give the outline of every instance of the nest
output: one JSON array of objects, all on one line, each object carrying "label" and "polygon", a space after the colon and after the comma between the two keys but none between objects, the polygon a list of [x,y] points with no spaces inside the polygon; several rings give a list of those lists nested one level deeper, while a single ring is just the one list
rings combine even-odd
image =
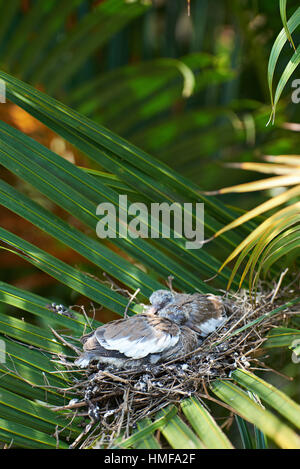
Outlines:
[{"label": "nest", "polygon": [[185,356],[167,363],[130,370],[120,370],[100,364],[91,364],[87,370],[81,370],[80,378],[74,378],[74,386],[69,389],[76,393],[76,398],[71,400],[68,405],[56,409],[64,410],[88,420],[84,425],[83,431],[71,447],[87,447],[96,442],[96,446],[109,448],[117,444],[119,437],[127,438],[140,420],[151,417],[157,412],[170,404],[179,404],[182,399],[192,396],[214,400],[207,391],[210,381],[216,378],[229,378],[231,372],[237,368],[252,370],[265,366],[259,359],[259,352],[267,331],[282,321],[284,315],[294,314],[292,310],[282,309],[275,314],[269,315],[283,300],[274,302],[274,292],[257,294],[255,307],[251,302],[247,293],[242,291],[226,300],[230,302],[231,312],[221,328],[208,336],[195,351]]}]

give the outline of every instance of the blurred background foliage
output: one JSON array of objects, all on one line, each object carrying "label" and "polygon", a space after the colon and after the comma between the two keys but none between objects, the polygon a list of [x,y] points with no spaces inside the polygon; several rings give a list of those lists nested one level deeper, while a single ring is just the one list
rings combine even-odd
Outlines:
[{"label": "blurred background foliage", "polygon": [[[270,51],[275,38],[282,27],[278,3],[245,0],[210,2],[206,0],[191,0],[191,15],[187,16],[186,0],[142,2],[125,2],[121,0],[97,1],[79,1],[46,0],[42,2],[12,0],[8,5],[2,1],[0,33],[1,69],[34,85],[111,129],[174,167],[208,190],[224,185],[224,177],[230,185],[248,176],[222,168],[219,163],[246,160],[264,154],[297,152],[296,136],[290,131],[282,128],[282,122],[297,121],[298,106],[291,102],[291,87],[287,86],[285,102],[281,102],[275,125],[266,127],[270,110],[270,100],[266,73]],[[279,77],[291,52],[287,43],[280,58],[277,72]],[[289,1],[287,17],[295,10],[298,1]]]}]

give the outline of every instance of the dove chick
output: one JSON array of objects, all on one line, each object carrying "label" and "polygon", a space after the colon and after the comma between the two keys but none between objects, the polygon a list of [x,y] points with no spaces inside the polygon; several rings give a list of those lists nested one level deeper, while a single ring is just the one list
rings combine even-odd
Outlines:
[{"label": "dove chick", "polygon": [[74,364],[83,368],[88,366],[92,361],[96,361],[119,368],[132,368],[148,364],[152,365],[170,360],[184,355],[190,352],[196,348],[198,341],[196,333],[187,327],[181,327],[167,318],[162,318],[145,314],[140,314],[135,316],[110,322],[98,328],[94,331],[82,337],[81,340],[84,352],[75,362]]},{"label": "dove chick", "polygon": [[151,305],[150,309],[152,314],[167,318],[177,324],[186,326],[198,333],[201,337],[205,337],[221,326],[225,322],[227,305],[221,297],[211,294],[202,294],[198,293],[188,294],[174,293],[167,290],[157,290],[149,298]]},{"label": "dove chick", "polygon": [[147,308],[145,313],[131,317],[110,322],[85,335],[81,339],[84,351],[74,363],[83,368],[88,366],[92,361],[96,361],[119,368],[133,368],[141,365],[162,363],[183,356],[196,349],[199,344],[199,337],[205,337],[223,324],[226,318],[226,309],[222,298],[211,294],[205,295],[199,293],[189,294],[181,294],[172,292],[168,290],[157,290],[150,296],[150,304]]}]

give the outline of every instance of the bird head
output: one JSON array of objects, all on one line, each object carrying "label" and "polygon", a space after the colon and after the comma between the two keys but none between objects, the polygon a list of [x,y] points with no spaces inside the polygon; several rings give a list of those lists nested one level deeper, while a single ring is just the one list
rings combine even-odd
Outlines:
[{"label": "bird head", "polygon": [[173,303],[169,303],[163,309],[159,310],[157,314],[158,314],[159,317],[166,318],[175,323],[179,325],[183,325],[188,321],[189,317],[188,311],[187,311],[183,308],[180,306]]},{"label": "bird head", "polygon": [[148,313],[153,314],[157,313],[158,312],[165,307],[173,302],[175,298],[174,294],[171,291],[167,290],[157,290],[151,295],[149,300],[150,300],[151,305],[148,310]]}]

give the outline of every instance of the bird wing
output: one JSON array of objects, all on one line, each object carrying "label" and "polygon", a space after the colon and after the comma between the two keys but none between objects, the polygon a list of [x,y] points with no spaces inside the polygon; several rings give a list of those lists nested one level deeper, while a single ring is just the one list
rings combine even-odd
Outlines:
[{"label": "bird wing", "polygon": [[217,329],[224,321],[225,315],[225,309],[221,298],[211,294],[203,295],[197,293],[192,295],[191,294],[192,301],[187,303],[185,307],[188,312],[188,319],[184,326],[190,327],[205,336]]},{"label": "bird wing", "polygon": [[95,339],[98,341],[99,345],[107,350],[112,350],[120,352],[129,358],[138,359],[143,358],[150,354],[160,353],[176,345],[180,336],[180,330],[178,326],[165,318],[153,317],[141,314],[130,318],[112,322],[99,328],[95,332]]},{"label": "bird wing", "polygon": [[175,301],[158,312],[160,316],[165,317],[178,324],[182,324],[205,336],[212,332],[224,322],[225,314],[225,309],[223,301],[221,298],[211,294],[204,295],[199,293],[195,293],[193,294],[177,294],[175,297]]}]

